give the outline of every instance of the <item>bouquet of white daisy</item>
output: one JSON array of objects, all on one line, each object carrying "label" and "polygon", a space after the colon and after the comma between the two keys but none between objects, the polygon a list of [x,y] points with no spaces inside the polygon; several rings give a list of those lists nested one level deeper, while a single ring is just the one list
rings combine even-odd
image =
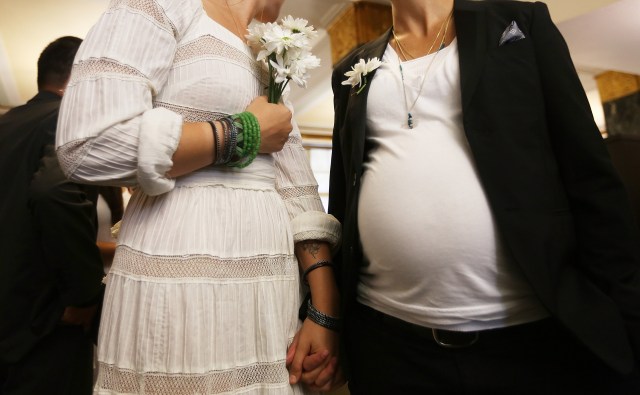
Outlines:
[{"label": "bouquet of white daisy", "polygon": [[288,83],[292,80],[300,87],[306,87],[309,70],[316,68],[320,65],[320,60],[310,52],[311,48],[310,41],[317,35],[317,31],[312,26],[308,26],[308,20],[286,16],[278,23],[257,23],[249,28],[249,33],[246,37],[254,50],[258,52],[257,60],[267,64],[269,71],[268,99],[270,103],[278,103]]}]

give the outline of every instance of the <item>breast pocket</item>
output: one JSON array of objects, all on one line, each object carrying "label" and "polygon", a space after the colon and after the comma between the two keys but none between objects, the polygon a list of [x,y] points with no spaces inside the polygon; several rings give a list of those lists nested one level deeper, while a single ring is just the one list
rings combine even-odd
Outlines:
[{"label": "breast pocket", "polygon": [[526,118],[527,108],[543,104],[542,92],[532,39],[527,38],[490,49],[487,54],[479,86],[487,102],[494,108],[519,112]]}]

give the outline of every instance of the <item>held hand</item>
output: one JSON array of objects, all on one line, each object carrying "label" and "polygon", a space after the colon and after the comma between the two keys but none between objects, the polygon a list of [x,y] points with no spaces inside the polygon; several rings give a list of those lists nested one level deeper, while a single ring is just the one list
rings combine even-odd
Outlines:
[{"label": "held hand", "polygon": [[259,153],[273,153],[281,150],[286,142],[292,129],[292,114],[290,110],[282,104],[270,104],[265,96],[260,96],[253,100],[251,104],[245,110],[251,112],[257,119],[260,126],[261,134]]},{"label": "held hand", "polygon": [[324,349],[304,357],[301,368],[297,366],[291,370],[293,361],[296,354],[300,335],[300,331],[295,335],[291,345],[289,346],[286,357],[286,366],[290,371],[290,379],[298,383],[303,371],[312,371],[322,366],[326,361],[330,350]]},{"label": "held hand", "polygon": [[338,357],[333,357],[325,369],[321,372],[313,385],[309,386],[312,391],[325,392],[337,390],[346,384],[346,379],[338,363]]},{"label": "held hand", "polygon": [[313,391],[328,391],[339,387],[345,382],[338,366],[338,334],[314,323],[307,319],[295,338],[287,353],[287,367],[289,368],[291,384],[301,382]]}]

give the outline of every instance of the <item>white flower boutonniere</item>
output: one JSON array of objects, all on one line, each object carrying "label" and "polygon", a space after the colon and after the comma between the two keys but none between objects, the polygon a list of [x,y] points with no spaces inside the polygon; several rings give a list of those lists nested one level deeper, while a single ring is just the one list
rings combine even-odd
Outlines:
[{"label": "white flower boutonniere", "polygon": [[358,63],[352,66],[352,70],[345,73],[344,75],[348,77],[348,79],[342,82],[342,85],[350,85],[354,88],[358,85],[358,90],[354,93],[358,94],[366,87],[367,83],[367,75],[382,65],[382,63],[377,57],[373,57],[366,61],[366,63],[364,59],[360,59]]}]

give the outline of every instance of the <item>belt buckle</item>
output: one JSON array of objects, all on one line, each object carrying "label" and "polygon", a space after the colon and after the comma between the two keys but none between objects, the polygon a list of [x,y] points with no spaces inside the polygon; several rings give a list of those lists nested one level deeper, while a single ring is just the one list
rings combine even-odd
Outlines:
[{"label": "belt buckle", "polygon": [[464,333],[473,334],[473,336],[468,343],[460,344],[447,343],[446,341],[442,340],[440,334],[440,330],[432,328],[432,336],[435,342],[440,346],[446,348],[456,349],[465,348],[469,347],[475,344],[479,339],[479,332],[457,332],[460,333]]}]

